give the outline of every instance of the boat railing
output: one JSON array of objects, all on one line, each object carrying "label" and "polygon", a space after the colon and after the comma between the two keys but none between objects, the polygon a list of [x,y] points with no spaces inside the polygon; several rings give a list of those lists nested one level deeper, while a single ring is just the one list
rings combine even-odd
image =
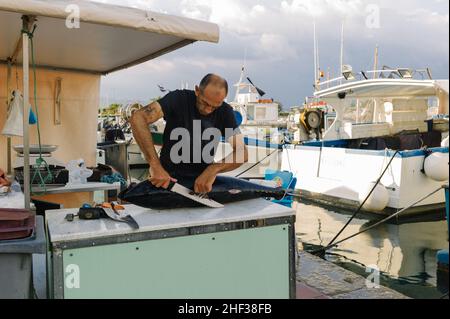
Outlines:
[{"label": "boat railing", "polygon": [[432,80],[432,74],[430,68],[422,69],[413,69],[403,68],[393,69],[389,68],[378,70],[363,71],[356,73],[353,72],[351,67],[349,67],[343,71],[342,76],[322,82],[318,81],[318,83],[314,86],[316,91],[326,88],[336,87],[345,83],[348,83],[366,80],[387,79],[399,79],[412,80],[414,79],[427,80],[425,79]]}]

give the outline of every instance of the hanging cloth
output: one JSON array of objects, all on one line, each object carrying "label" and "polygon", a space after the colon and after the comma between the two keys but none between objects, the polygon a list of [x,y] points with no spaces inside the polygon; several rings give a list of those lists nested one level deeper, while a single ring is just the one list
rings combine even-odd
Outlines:
[{"label": "hanging cloth", "polygon": [[9,104],[8,109],[7,119],[2,132],[3,135],[11,137],[14,136],[23,136],[23,112],[22,108],[23,102],[23,98],[21,92],[16,89],[13,93],[13,98]]},{"label": "hanging cloth", "polygon": [[[16,136],[23,136],[23,112],[22,108],[23,102],[23,98],[22,94],[19,90],[15,90],[12,94],[12,98],[9,104],[8,109],[7,119],[3,129],[2,134],[9,137]],[[37,119],[30,105],[29,118],[29,124],[33,125],[37,123]]]}]

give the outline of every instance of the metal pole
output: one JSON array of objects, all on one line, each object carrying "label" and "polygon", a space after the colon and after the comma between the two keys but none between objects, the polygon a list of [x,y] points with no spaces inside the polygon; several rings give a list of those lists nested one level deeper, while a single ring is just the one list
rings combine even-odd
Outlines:
[{"label": "metal pole", "polygon": [[[345,23],[343,20],[342,24],[341,37],[341,44],[340,61],[340,74],[344,73],[343,72],[344,58],[344,37],[345,27]],[[340,83],[342,84],[343,82],[341,79]]]},{"label": "metal pole", "polygon": [[[10,89],[10,85],[12,74],[12,65],[11,60],[8,60],[7,69],[7,83],[6,102],[6,106],[8,110],[9,105]],[[11,155],[11,137],[8,136],[7,139],[7,175],[11,175],[12,174]]]},{"label": "metal pole", "polygon": [[11,158],[12,154],[11,149],[12,145],[11,141],[11,137],[7,137],[7,175],[11,175],[12,173],[12,163]]},{"label": "metal pole", "polygon": [[316,23],[314,20],[314,26],[313,24],[314,30],[313,32],[314,36],[314,84],[316,87],[317,83],[317,51],[316,28]]},{"label": "metal pole", "polygon": [[[25,209],[30,209],[31,194],[30,175],[30,161],[29,154],[30,156],[29,143],[29,85],[29,39],[26,33],[22,34],[23,72],[23,130],[23,140],[24,148],[23,152],[24,160],[24,187],[25,205]],[[28,17],[24,16],[23,19],[23,26],[25,30],[28,30]]]},{"label": "metal pole", "polygon": [[378,68],[378,61],[379,51],[379,47],[377,44],[375,50],[374,67],[374,72],[373,79],[377,79],[377,77],[378,77],[376,72],[375,72]]}]

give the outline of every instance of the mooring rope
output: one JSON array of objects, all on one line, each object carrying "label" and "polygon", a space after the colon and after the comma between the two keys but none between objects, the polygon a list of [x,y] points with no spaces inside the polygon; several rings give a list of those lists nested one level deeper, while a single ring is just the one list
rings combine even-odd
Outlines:
[{"label": "mooring rope", "polygon": [[358,208],[344,226],[338,233],[330,242],[327,246],[328,247],[332,245],[342,233],[350,224],[353,220],[359,213],[362,209],[381,181],[387,171],[395,158],[399,152],[398,150],[397,150],[392,157],[388,163],[386,167],[380,176],[377,180],[374,186],[366,197],[364,201],[362,202]]},{"label": "mooring rope", "polygon": [[412,207],[413,207],[422,202],[436,193],[444,188],[443,186],[442,186],[437,189],[419,200],[394,214],[382,220],[367,228],[362,230],[355,234],[339,241],[328,245],[325,247],[316,250],[310,251],[308,251],[309,253],[314,254],[321,253],[319,252],[324,252],[338,245],[338,244],[342,243],[359,235],[377,227],[382,224],[398,216],[404,212]]}]

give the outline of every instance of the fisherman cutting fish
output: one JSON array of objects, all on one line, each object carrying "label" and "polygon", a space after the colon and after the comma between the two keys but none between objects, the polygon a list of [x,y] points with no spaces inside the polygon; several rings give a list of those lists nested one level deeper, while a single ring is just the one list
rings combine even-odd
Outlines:
[{"label": "fisherman cutting fish", "polygon": [[[205,194],[211,191],[217,175],[235,170],[248,161],[248,151],[245,145],[243,137],[238,127],[232,107],[224,101],[228,93],[228,84],[226,80],[216,74],[208,74],[201,81],[194,91],[188,90],[179,90],[171,92],[159,100],[134,113],[131,119],[131,124],[134,136],[150,166],[150,174],[149,179],[153,187],[167,189],[173,183],[184,177],[195,177],[194,192],[198,194]],[[149,126],[162,118],[166,121],[166,125],[163,137],[163,146],[159,158],[154,145]],[[222,138],[229,142],[234,152],[218,163],[214,162],[214,157],[218,146]]]}]

